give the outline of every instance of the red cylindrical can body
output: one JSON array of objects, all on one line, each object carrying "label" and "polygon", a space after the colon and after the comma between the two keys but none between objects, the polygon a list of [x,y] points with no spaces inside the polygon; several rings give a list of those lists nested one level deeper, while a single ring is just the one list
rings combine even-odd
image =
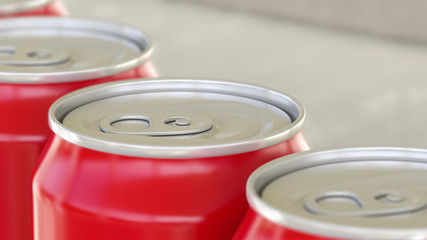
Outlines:
[{"label": "red cylindrical can body", "polygon": [[234,235],[232,240],[338,240],[340,239],[344,240],[344,238],[331,238],[323,236],[309,234],[301,231],[296,231],[290,228],[280,225],[269,220],[259,214],[250,207],[249,208],[245,216],[238,229]]},{"label": "red cylindrical can body", "polygon": [[[252,171],[262,164],[280,156],[307,150],[308,146],[300,129],[285,140],[266,147],[251,145],[252,151],[242,151],[238,149],[236,153],[216,156],[216,152],[235,150],[235,145],[212,145],[215,149],[206,148],[191,139],[198,138],[202,142],[214,135],[211,131],[228,130],[226,124],[222,125],[223,118],[213,120],[214,129],[175,137],[166,134],[153,137],[145,136],[134,142],[145,147],[135,152],[132,146],[121,154],[113,149],[123,147],[117,142],[105,140],[101,145],[92,145],[84,139],[82,144],[73,141],[74,137],[69,138],[53,127],[56,134],[43,157],[43,161],[35,176],[33,186],[35,217],[35,240],[106,239],[230,239],[247,209],[244,190],[246,179]],[[201,96],[215,89],[219,92],[226,91],[230,83],[222,83],[220,87],[215,83],[203,81],[145,81],[139,86],[128,86],[129,95],[119,98],[113,98],[115,102],[128,101],[132,96],[137,99],[136,110],[141,112],[154,111],[158,114],[166,114],[170,111],[181,116],[189,114],[192,124],[197,118],[192,114],[213,114],[206,118],[218,116],[217,109],[226,110],[232,103],[215,107],[220,98],[215,97],[210,107],[206,107],[208,100]],[[156,97],[147,97],[152,101],[147,103],[143,98],[136,97],[138,91],[159,93],[158,85],[167,89],[169,98],[160,105],[156,105]],[[84,98],[90,93],[95,96],[103,91],[108,92],[114,89],[124,89],[129,82],[120,85],[106,84],[93,92],[89,90],[85,92],[81,91],[69,99]],[[123,114],[131,103],[125,102],[120,106],[112,108]],[[52,106],[51,116],[64,111]],[[139,119],[139,115],[129,110],[132,121]],[[56,107],[69,105],[60,99]],[[80,121],[69,119],[71,125],[79,125]],[[126,141],[129,137],[118,136],[118,141]],[[191,155],[179,156],[185,151],[191,151]],[[86,102],[99,104],[94,98]],[[104,130],[103,136],[110,137],[108,132]],[[194,97],[197,101],[182,100]],[[154,143],[152,149],[149,145],[151,138]],[[177,113],[177,109],[185,109],[185,112]],[[197,145],[188,147],[187,141]],[[243,85],[235,89],[246,90]],[[66,115],[64,126],[68,125]],[[94,132],[100,129],[90,127]],[[104,97],[100,96],[100,101],[104,101]],[[186,125],[181,122],[178,127]],[[167,151],[174,151],[171,155]],[[129,139],[135,138],[132,134]],[[58,115],[58,119],[64,118]],[[121,115],[120,119],[126,119]],[[88,126],[94,125],[88,122]],[[92,117],[86,119],[91,121]]]},{"label": "red cylindrical can body", "polygon": [[[36,239],[42,240],[101,239],[109,240],[122,239],[230,239],[247,209],[247,204],[244,200],[244,187],[247,176],[260,165],[277,157],[308,149],[301,133],[287,141],[262,150],[236,155],[202,159],[185,159],[177,163],[175,159],[160,159],[138,158],[103,153],[77,146],[56,136],[43,160],[43,164],[37,174],[35,191],[36,227]],[[106,217],[107,213],[115,217]]]},{"label": "red cylindrical can body", "polygon": [[[39,157],[46,144],[51,133],[47,119],[49,107],[55,100],[65,94],[80,88],[100,83],[124,79],[139,77],[143,78],[157,76],[151,62],[147,61],[142,64],[125,71],[89,79],[78,77],[69,81],[56,81],[52,77],[44,81],[47,77],[40,73],[33,73],[40,78],[33,82],[25,83],[26,80],[8,81],[0,82],[0,105],[3,113],[0,122],[0,191],[4,194],[0,201],[0,239],[11,240],[32,240],[32,205],[31,186],[32,178],[38,162]],[[7,65],[0,65],[0,71],[7,72]],[[24,69],[31,68],[25,65]]]},{"label": "red cylindrical can body", "polygon": [[360,147],[356,148],[330,149],[304,152],[282,157],[265,164],[252,173],[247,182],[246,193],[250,208],[232,239],[237,240],[305,240],[374,239],[382,240],[427,239],[427,228],[424,220],[426,212],[427,196],[426,188],[427,184],[427,149],[392,147]]},{"label": "red cylindrical can body", "polygon": [[[2,11],[2,7],[0,4],[0,18],[20,17],[41,16],[66,16],[68,13],[62,1],[58,0],[48,1],[42,4],[34,6],[29,5],[28,7],[25,6],[25,2],[22,2],[21,5],[24,4],[24,6],[18,6],[14,7],[12,3],[12,6]],[[32,3],[29,0],[28,3]]]}]

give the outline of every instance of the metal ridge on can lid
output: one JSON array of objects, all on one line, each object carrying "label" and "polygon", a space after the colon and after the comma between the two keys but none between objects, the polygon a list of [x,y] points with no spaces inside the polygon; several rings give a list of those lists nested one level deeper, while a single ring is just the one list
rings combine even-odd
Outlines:
[{"label": "metal ridge on can lid", "polygon": [[153,50],[153,44],[149,36],[138,29],[117,23],[102,20],[78,18],[46,17],[25,17],[0,20],[0,82],[33,84],[67,82],[99,78],[109,76],[138,67],[151,57]]},{"label": "metal ridge on can lid", "polygon": [[305,109],[298,101],[282,93],[257,86],[234,82],[209,80],[171,79],[133,79],[97,85],[82,89],[66,95],[55,102],[51,107],[49,114],[49,122],[52,130],[63,139],[83,147],[116,154],[145,157],[164,158],[213,157],[255,151],[287,140],[302,130],[305,117]]},{"label": "metal ridge on can lid", "polygon": [[253,172],[247,182],[247,198],[250,205],[257,213],[274,223],[306,234],[327,237],[351,239],[424,239],[427,235],[427,228],[425,222],[427,202],[427,150],[423,149],[388,147],[364,147],[359,148],[351,148],[302,152],[282,157],[265,164]]},{"label": "metal ridge on can lid", "polygon": [[11,14],[33,9],[42,6],[46,5],[53,1],[54,0],[9,0],[5,1],[0,2],[0,14]]}]

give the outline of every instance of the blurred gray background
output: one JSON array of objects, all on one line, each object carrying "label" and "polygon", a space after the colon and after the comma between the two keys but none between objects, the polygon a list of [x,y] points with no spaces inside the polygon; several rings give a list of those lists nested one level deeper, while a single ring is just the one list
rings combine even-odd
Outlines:
[{"label": "blurred gray background", "polygon": [[295,97],[305,105],[307,112],[307,119],[304,131],[307,139],[312,148],[385,145],[400,146],[427,147],[427,114],[424,110],[427,106],[427,32],[426,19],[427,1],[413,0],[218,0],[62,0],[72,16],[106,19],[138,27],[151,35],[156,45],[153,60],[162,77],[212,78],[245,82],[277,89]]}]

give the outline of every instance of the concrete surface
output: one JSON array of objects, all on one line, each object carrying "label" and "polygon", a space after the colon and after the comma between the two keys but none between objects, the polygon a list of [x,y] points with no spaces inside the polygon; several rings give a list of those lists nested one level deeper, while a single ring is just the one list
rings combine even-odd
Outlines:
[{"label": "concrete surface", "polygon": [[425,25],[427,18],[426,12],[427,8],[427,1],[423,0],[261,0],[184,0],[196,3],[209,4],[241,11],[247,11],[289,20],[342,29],[350,29],[354,31],[387,37],[427,43],[427,33]]},{"label": "concrete surface", "polygon": [[346,32],[331,31],[252,15],[241,11],[238,12],[177,1],[155,0],[64,0],[72,16],[91,17],[117,21],[143,29],[152,36],[156,45],[154,61],[162,77],[220,78],[257,84],[283,91],[299,99],[307,108],[307,120],[304,132],[313,149],[326,147],[387,145],[427,147],[427,114],[425,110],[427,106],[427,48],[420,45],[411,45],[372,38]]}]

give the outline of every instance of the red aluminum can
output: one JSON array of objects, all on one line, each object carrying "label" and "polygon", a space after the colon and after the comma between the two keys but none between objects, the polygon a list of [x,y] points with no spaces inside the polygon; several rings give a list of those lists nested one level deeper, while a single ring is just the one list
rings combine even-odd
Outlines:
[{"label": "red aluminum can", "polygon": [[205,239],[230,239],[247,209],[245,197],[245,182],[251,172],[265,162],[284,155],[309,149],[301,131],[306,113],[303,106],[294,99],[276,91],[241,83],[212,80],[160,79],[149,81],[132,80],[104,84],[87,88],[68,94],[54,103],[50,110],[49,119],[51,128],[56,134],[34,178],[33,188],[36,240],[147,239]]},{"label": "red aluminum can", "polygon": [[317,240],[362,239],[378,240],[427,239],[427,226],[425,218],[427,211],[427,150],[422,149],[387,147],[372,147],[368,148],[353,148],[316,151],[309,151],[280,158],[263,165],[249,177],[247,185],[247,196],[250,208],[233,239],[258,240]]},{"label": "red aluminum can", "polygon": [[66,16],[67,12],[63,4],[60,0],[10,0],[6,1],[2,1],[0,4],[0,18],[18,17],[39,16]]},{"label": "red aluminum can", "polygon": [[0,190],[2,194],[0,201],[0,239],[11,240],[24,240],[32,239],[32,222],[31,181],[37,162],[50,134],[47,118],[50,105],[59,97],[74,90],[94,84],[128,78],[157,76],[149,59],[153,50],[151,42],[147,35],[134,28],[103,21],[85,19],[36,17],[38,18],[13,18],[0,21],[0,90],[0,104],[1,108],[0,129]]}]

